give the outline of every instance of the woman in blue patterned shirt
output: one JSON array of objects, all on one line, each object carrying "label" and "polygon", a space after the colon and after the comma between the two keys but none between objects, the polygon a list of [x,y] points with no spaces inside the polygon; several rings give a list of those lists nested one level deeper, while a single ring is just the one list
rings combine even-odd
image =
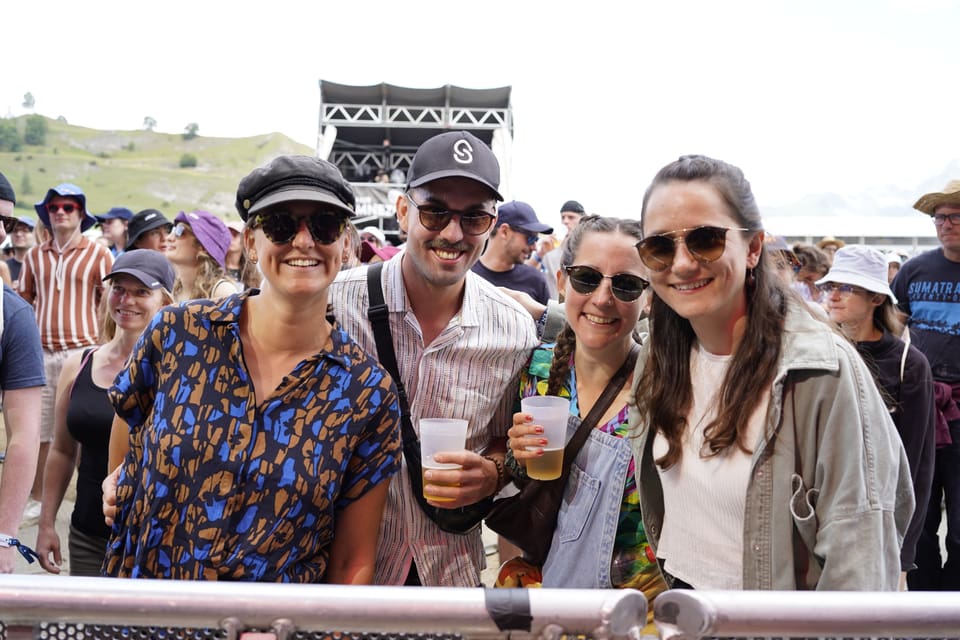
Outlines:
[{"label": "woman in blue patterned shirt", "polygon": [[150,578],[352,583],[372,583],[378,530],[390,479],[400,468],[399,408],[393,380],[345,334],[327,312],[327,290],[340,268],[346,220],[354,215],[354,193],[333,165],[307,156],[283,156],[254,171],[239,184],[237,207],[245,222],[244,249],[263,274],[263,287],[217,301],[194,301],[166,308],[155,317],[110,392],[117,414],[111,444],[111,469],[122,462],[116,493],[115,520],[104,566],[106,575]]}]

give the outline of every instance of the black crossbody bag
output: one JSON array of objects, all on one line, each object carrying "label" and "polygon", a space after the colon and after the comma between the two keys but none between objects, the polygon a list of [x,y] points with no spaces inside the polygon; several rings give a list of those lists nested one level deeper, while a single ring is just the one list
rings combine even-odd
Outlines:
[{"label": "black crossbody bag", "polygon": [[465,534],[477,529],[492,505],[492,496],[468,506],[451,509],[438,508],[428,503],[423,494],[420,442],[412,425],[407,397],[399,372],[390,329],[388,308],[385,302],[380,278],[383,266],[381,262],[369,266],[367,272],[369,303],[368,315],[373,331],[380,363],[393,377],[397,389],[401,415],[402,446],[414,495],[422,511],[446,533]]}]

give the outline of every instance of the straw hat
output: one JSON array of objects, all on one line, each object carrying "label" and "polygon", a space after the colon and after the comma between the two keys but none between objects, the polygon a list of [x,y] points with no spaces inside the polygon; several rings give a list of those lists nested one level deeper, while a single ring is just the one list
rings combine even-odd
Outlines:
[{"label": "straw hat", "polygon": [[937,207],[943,204],[949,204],[960,205],[960,180],[950,180],[941,192],[934,192],[923,195],[914,205],[914,209],[933,216]]},{"label": "straw hat", "polygon": [[838,249],[845,247],[845,242],[832,236],[825,236],[816,245],[819,249],[823,250],[827,246],[833,245]]}]

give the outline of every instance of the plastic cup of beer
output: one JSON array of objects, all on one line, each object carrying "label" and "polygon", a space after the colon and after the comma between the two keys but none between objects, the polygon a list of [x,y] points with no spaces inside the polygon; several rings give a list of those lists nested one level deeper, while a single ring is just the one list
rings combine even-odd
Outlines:
[{"label": "plastic cup of beer", "polygon": [[[464,451],[465,446],[468,421],[461,419],[429,418],[419,420],[420,434],[422,474],[429,470],[439,470],[460,469],[461,465],[454,463],[439,463],[434,460],[434,454],[441,452],[447,453]],[[429,500],[437,502],[452,502],[453,498],[434,496],[427,493],[426,488],[428,481],[423,476],[424,497]],[[428,483],[437,486],[459,486],[433,480]]]},{"label": "plastic cup of beer", "polygon": [[[563,452],[566,442],[566,430],[570,407],[570,399],[554,396],[530,396],[521,400],[521,411],[533,415],[533,423],[542,426],[544,430],[543,436],[548,442],[543,447],[543,455],[526,460],[526,470],[529,477],[540,480],[552,480],[560,477],[563,463]],[[529,447],[528,450],[534,450],[542,447]]]}]

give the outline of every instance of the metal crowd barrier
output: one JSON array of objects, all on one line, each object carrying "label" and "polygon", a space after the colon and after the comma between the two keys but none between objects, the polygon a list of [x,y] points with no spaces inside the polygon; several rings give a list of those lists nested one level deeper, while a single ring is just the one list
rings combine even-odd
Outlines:
[{"label": "metal crowd barrier", "polygon": [[200,638],[249,639],[350,638],[457,637],[464,638],[497,637],[557,639],[573,635],[601,639],[639,639],[646,620],[646,599],[641,592],[630,590],[435,588],[204,582],[65,577],[36,575],[9,575],[0,577],[0,623],[7,639],[28,638],[72,639],[77,638]]},{"label": "metal crowd barrier", "polygon": [[673,590],[659,595],[654,602],[654,622],[663,640],[691,640],[708,637],[743,637],[896,638],[960,638],[960,592],[753,592]]}]

